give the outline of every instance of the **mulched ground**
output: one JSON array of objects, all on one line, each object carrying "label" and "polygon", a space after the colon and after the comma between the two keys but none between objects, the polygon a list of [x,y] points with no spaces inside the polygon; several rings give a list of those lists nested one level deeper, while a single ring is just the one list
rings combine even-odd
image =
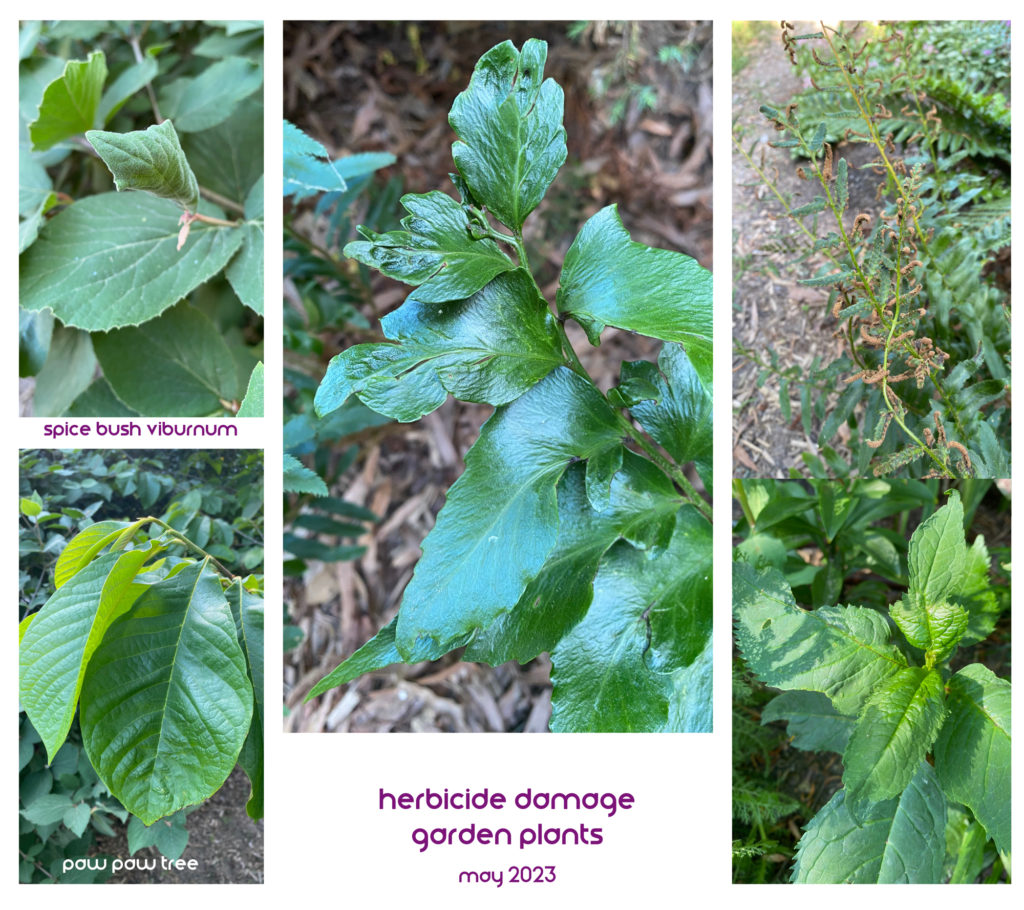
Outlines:
[{"label": "mulched ground", "polygon": [[[711,265],[711,25],[680,22],[589,23],[576,41],[567,37],[567,22],[285,23],[285,116],[339,155],[365,151],[391,151],[399,160],[386,174],[401,172],[407,192],[454,191],[446,175],[453,170],[447,114],[482,52],[508,38],[519,47],[530,36],[549,42],[546,72],[564,87],[569,160],[525,228],[532,263],[549,300],[553,300],[562,259],[583,220],[613,201],[634,240],[683,252]],[[448,487],[462,473],[462,460],[491,408],[452,401],[416,424],[381,427],[363,436],[361,458],[332,493],[369,507],[383,519],[361,542],[368,550],[358,561],[312,566],[305,578],[286,587],[290,616],[306,635],[300,647],[285,655],[286,730],[298,731],[546,731],[551,704],[546,655],[522,667],[513,664],[495,668],[458,662],[454,654],[441,661],[371,674],[303,705],[310,687],[392,618]],[[622,359],[656,358],[657,345],[641,337],[609,330],[595,350],[571,322],[567,328],[584,365],[603,390],[615,383]],[[381,314],[400,304],[410,288],[378,276],[374,285],[376,311]],[[336,333],[325,339],[330,355],[352,343],[355,336]],[[681,47],[685,64],[659,61],[659,48]],[[644,96],[653,100],[653,108],[638,103]]]}]

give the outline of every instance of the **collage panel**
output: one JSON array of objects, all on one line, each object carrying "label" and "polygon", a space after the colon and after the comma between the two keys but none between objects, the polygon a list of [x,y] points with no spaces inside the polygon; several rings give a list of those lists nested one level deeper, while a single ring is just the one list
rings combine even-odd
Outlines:
[{"label": "collage panel", "polygon": [[709,22],[579,23],[285,23],[285,449],[287,609],[285,680],[288,731],[711,731],[711,27]]},{"label": "collage panel", "polygon": [[19,31],[19,414],[38,417],[254,417],[263,415],[263,22],[90,21],[22,22]]},{"label": "collage panel", "polygon": [[26,883],[211,883],[263,881],[263,453],[255,450],[33,450],[19,454],[19,856],[19,881]]}]

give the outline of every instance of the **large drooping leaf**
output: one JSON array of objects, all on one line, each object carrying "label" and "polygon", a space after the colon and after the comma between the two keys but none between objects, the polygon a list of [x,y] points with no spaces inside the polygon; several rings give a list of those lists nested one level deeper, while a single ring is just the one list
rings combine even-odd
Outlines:
[{"label": "large drooping leaf", "polygon": [[1011,847],[1011,685],[980,664],[969,664],[949,680],[948,715],[934,747],[935,769],[947,795],[971,809],[1001,852],[1009,855]]},{"label": "large drooping leaf", "polygon": [[906,787],[937,736],[944,717],[943,684],[939,670],[916,667],[907,667],[877,687],[858,719],[843,757],[847,808],[854,817],[861,817],[864,804],[883,801],[899,794]]},{"label": "large drooping leaf", "polygon": [[[62,211],[43,228],[37,241],[20,257],[20,302],[28,311],[49,308],[66,325],[93,331],[136,325],[154,318],[225,267],[244,239],[240,229],[194,223],[185,248],[177,250],[180,209],[172,202],[142,193],[106,193],[84,198]],[[199,210],[222,217],[221,211],[202,203]]]},{"label": "large drooping leaf", "polygon": [[405,591],[397,625],[396,646],[406,661],[438,657],[471,632],[490,625],[499,614],[513,608],[531,579],[539,572],[556,541],[558,524],[556,484],[572,458],[586,458],[619,441],[620,431],[613,412],[595,387],[565,367],[556,369],[510,405],[498,408],[481,429],[479,438],[465,458],[466,470],[450,489],[447,500],[423,546],[423,554]]},{"label": "large drooping leaf", "polygon": [[167,120],[146,129],[122,133],[93,130],[87,132],[86,137],[112,173],[118,191],[138,190],[147,192],[157,197],[171,200],[185,210],[194,212],[198,206],[199,194],[198,183],[183,152],[172,121]]},{"label": "large drooping leaf", "polygon": [[283,123],[283,196],[293,196],[297,201],[322,192],[344,191],[346,187],[345,179],[333,163],[323,145],[286,120]]},{"label": "large drooping leaf", "polygon": [[403,230],[380,234],[361,226],[359,230],[366,240],[349,242],[344,249],[344,254],[378,270],[384,275],[419,287],[415,297],[425,303],[466,299],[481,289],[497,274],[514,269],[515,265],[493,239],[472,235],[465,208],[445,193],[434,191],[422,195],[406,194],[400,201],[410,214],[402,220]]},{"label": "large drooping leaf", "polygon": [[670,703],[675,687],[674,673],[694,663],[705,650],[711,633],[711,526],[692,505],[685,505],[679,511],[675,532],[667,549],[652,558],[623,541],[613,546],[603,558],[594,583],[593,600],[583,619],[557,643],[552,654],[552,731],[588,731],[649,732],[670,730]]},{"label": "large drooping leaf", "polygon": [[830,606],[807,612],[799,608],[782,573],[770,568],[759,571],[744,563],[735,563],[733,571],[733,597],[736,639],[747,665],[764,683],[778,688],[817,691],[826,694],[841,713],[857,715],[875,687],[883,684],[907,667],[907,662],[892,643],[890,630],[884,618],[874,610],[851,606]]},{"label": "large drooping leaf", "polygon": [[160,550],[155,544],[131,551],[106,553],[79,570],[72,583],[59,588],[42,607],[25,633],[20,649],[20,695],[21,703],[46,746],[51,761],[65,740],[75,714],[84,676],[91,658],[111,623],[127,610],[146,588],[133,582],[143,563]]},{"label": "large drooping leaf", "polygon": [[262,175],[251,189],[245,203],[245,219],[240,228],[243,238],[240,250],[230,261],[225,274],[240,300],[260,315],[264,314],[264,183]]},{"label": "large drooping leaf", "polygon": [[584,224],[565,257],[556,301],[559,312],[571,316],[583,326],[593,344],[598,344],[603,327],[610,325],[669,341],[681,342],[693,367],[706,387],[711,387],[712,275],[691,258],[681,253],[653,248],[631,240],[619,217],[616,205],[602,209]]},{"label": "large drooping leaf", "polygon": [[220,124],[233,114],[239,102],[263,87],[263,72],[260,66],[242,57],[229,57],[210,66],[195,78],[182,77],[164,86],[159,94],[160,110],[165,118],[174,119],[179,132],[198,132],[207,130]]},{"label": "large drooping leaf", "polygon": [[521,54],[509,40],[487,51],[477,63],[467,89],[455,99],[448,120],[460,140],[452,145],[453,160],[475,199],[486,207],[503,223],[518,234],[526,217],[536,208],[567,156],[563,114],[563,91],[552,79],[543,80],[547,43],[532,38],[524,43]]},{"label": "large drooping leaf", "polygon": [[810,822],[799,842],[792,881],[806,883],[940,883],[945,852],[946,800],[929,764],[922,763],[908,786],[899,797],[870,805],[860,820],[856,822],[845,805],[846,790],[839,790]]},{"label": "large drooping leaf", "polygon": [[418,299],[418,292],[413,292],[401,307],[381,320],[386,335],[402,344],[383,343],[352,346],[333,358],[314,399],[318,414],[324,415],[341,406],[352,393],[377,412],[401,421],[413,421],[442,405],[449,391],[460,399],[498,405],[515,399],[564,360],[553,318],[544,306],[527,272],[518,270],[500,275],[467,300],[428,304]]},{"label": "large drooping leaf", "polygon": [[253,695],[233,616],[219,581],[204,560],[150,587],[128,612],[112,624],[91,659],[82,688],[81,728],[86,751],[101,780],[123,805],[146,824],[210,797],[223,783],[234,766],[249,731],[253,710]]},{"label": "large drooping leaf", "polygon": [[68,138],[83,133],[96,125],[96,115],[107,74],[105,57],[102,51],[93,51],[86,61],[69,61],[60,76],[48,84],[43,94],[36,118],[28,127],[34,151],[43,151]]},{"label": "large drooping leaf", "polygon": [[591,506],[585,490],[585,465],[571,465],[558,485],[558,539],[540,573],[529,584],[512,610],[499,615],[492,625],[480,631],[467,648],[464,659],[497,665],[512,659],[523,663],[552,648],[585,614],[592,600],[594,579],[602,556],[618,538],[641,540],[651,536],[660,541],[662,552],[671,539],[681,501],[668,479],[649,462],[627,450],[622,461],[622,468],[613,479],[607,509],[597,513]]},{"label": "large drooping leaf", "polygon": [[842,754],[853,731],[856,718],[838,713],[827,696],[819,692],[789,690],[781,693],[765,706],[761,713],[761,723],[766,724],[773,721],[787,721],[787,729],[794,747],[809,751],[825,750]]},{"label": "large drooping leaf", "polygon": [[263,814],[264,782],[264,599],[244,589],[240,579],[236,579],[227,589],[226,595],[234,616],[238,638],[244,654],[254,697],[254,708],[249,730],[238,760],[251,781],[251,795],[247,805],[247,813],[253,818],[261,818]]}]

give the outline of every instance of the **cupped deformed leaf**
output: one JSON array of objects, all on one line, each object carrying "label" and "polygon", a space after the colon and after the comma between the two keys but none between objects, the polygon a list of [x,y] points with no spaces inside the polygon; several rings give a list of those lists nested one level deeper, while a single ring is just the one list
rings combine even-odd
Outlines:
[{"label": "cupped deformed leaf", "polygon": [[503,224],[517,232],[542,198],[567,156],[565,129],[562,124],[564,99],[561,87],[551,79],[543,80],[548,45],[540,39],[526,40],[520,53],[509,40],[487,51],[477,63],[467,89],[455,99],[448,120],[461,141],[454,143],[451,154],[473,197],[487,207]]},{"label": "cupped deformed leaf", "polygon": [[232,614],[217,576],[202,561],[150,587],[128,612],[112,624],[91,658],[82,689],[81,728],[86,751],[102,782],[127,809],[147,824],[212,795],[232,771],[249,731],[253,712],[253,694]]},{"label": "cupped deformed leaf", "polygon": [[47,85],[42,97],[36,118],[28,127],[33,149],[37,151],[43,151],[64,140],[83,133],[96,125],[97,113],[107,72],[105,56],[102,51],[93,51],[86,61],[68,61],[62,74]]},{"label": "cupped deformed leaf", "polygon": [[199,196],[198,182],[183,152],[173,124],[169,119],[143,130],[121,133],[93,130],[87,132],[85,136],[112,173],[118,191],[138,190],[147,192],[157,197],[171,200],[185,210],[194,212],[198,206]]},{"label": "cupped deformed leaf", "polygon": [[344,254],[378,270],[384,275],[419,287],[415,297],[425,303],[460,300],[475,294],[497,275],[517,267],[493,239],[472,235],[465,208],[445,193],[433,191],[423,195],[407,194],[401,198],[402,204],[410,214],[402,220],[403,230],[382,234],[360,227],[360,232],[367,240],[349,242],[344,249]]},{"label": "cupped deformed leaf", "polygon": [[381,320],[385,334],[401,344],[380,343],[351,346],[333,359],[315,397],[316,411],[323,416],[341,406],[350,395],[356,394],[364,404],[389,417],[408,423],[439,407],[450,392],[460,399],[499,405],[515,399],[564,360],[553,318],[542,302],[529,275],[520,269],[499,276],[467,300],[429,304],[419,300],[415,291],[400,308]]},{"label": "cupped deformed leaf", "polygon": [[681,253],[649,247],[631,240],[619,217],[616,205],[601,210],[585,223],[566,254],[556,299],[559,312],[573,317],[583,326],[593,344],[599,344],[601,330],[608,325],[683,344],[691,364],[706,387],[711,387],[712,285],[711,274],[693,259]]}]

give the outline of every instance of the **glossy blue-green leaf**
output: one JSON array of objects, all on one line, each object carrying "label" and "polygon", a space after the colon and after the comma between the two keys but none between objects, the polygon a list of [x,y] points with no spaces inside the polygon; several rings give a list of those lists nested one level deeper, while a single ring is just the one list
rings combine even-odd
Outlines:
[{"label": "glossy blue-green leaf", "polygon": [[846,790],[839,790],[810,822],[799,842],[792,880],[801,883],[939,883],[941,879],[945,850],[946,800],[930,766],[923,762],[901,796],[870,805],[860,821],[855,821],[846,807]]},{"label": "glossy blue-green leaf", "polygon": [[249,731],[253,710],[253,695],[231,610],[218,579],[204,560],[150,587],[128,612],[111,625],[89,663],[82,690],[81,728],[86,751],[101,780],[126,809],[149,825],[185,806],[204,801],[223,784],[236,762]]},{"label": "glossy blue-green leaf", "polygon": [[345,191],[347,185],[344,178],[321,143],[309,136],[286,119],[283,123],[283,195],[300,200],[322,192]]},{"label": "glossy blue-green leaf", "polygon": [[195,78],[183,77],[163,86],[159,95],[160,110],[164,117],[175,121],[178,132],[200,132],[219,125],[234,113],[237,104],[263,87],[263,67],[242,57],[229,57],[211,65]]},{"label": "glossy blue-green leaf", "polygon": [[361,227],[360,232],[367,240],[349,242],[344,249],[344,255],[377,269],[387,276],[419,287],[415,297],[422,302],[443,302],[464,299],[476,293],[498,274],[517,267],[493,239],[472,235],[465,208],[445,193],[433,191],[422,195],[408,194],[402,197],[401,203],[410,214],[402,220],[403,230],[380,234]]},{"label": "glossy blue-green leaf", "polygon": [[[673,674],[694,663],[704,652],[711,635],[711,526],[691,505],[682,507],[668,549],[652,559],[624,542],[615,545],[603,558],[594,583],[594,598],[584,618],[556,645],[551,654],[553,686],[551,728],[556,731],[675,732],[670,725],[670,706],[676,683]],[[690,682],[691,692],[710,692],[710,681],[702,688]]]},{"label": "glossy blue-green leaf", "polygon": [[251,189],[245,202],[244,221],[238,228],[243,234],[241,247],[228,265],[225,275],[242,303],[262,316],[264,312],[264,185],[262,175]]},{"label": "glossy blue-green leaf", "polygon": [[949,679],[949,713],[934,747],[935,769],[944,790],[950,798],[969,807],[1003,854],[1010,854],[1011,848],[1011,685],[980,664],[970,664]]},{"label": "glossy blue-green leaf", "polygon": [[439,407],[450,392],[460,399],[499,405],[515,399],[564,360],[555,324],[527,273],[519,269],[499,276],[467,300],[428,304],[418,299],[415,291],[400,308],[381,320],[386,335],[400,344],[379,343],[353,346],[333,358],[316,394],[315,407],[320,416],[332,412],[354,393],[369,407],[398,421],[412,421]]},{"label": "glossy blue-green leaf", "polygon": [[883,684],[907,667],[907,662],[891,641],[891,631],[884,618],[877,611],[853,606],[826,606],[810,612],[799,608],[782,573],[772,568],[757,570],[747,564],[735,563],[733,571],[733,603],[736,641],[748,666],[761,681],[778,688],[824,692],[840,713],[857,715],[875,687]]},{"label": "glossy blue-green leaf", "polygon": [[653,248],[631,240],[614,205],[602,209],[585,223],[566,254],[556,299],[559,312],[573,317],[584,327],[592,343],[597,344],[603,328],[608,325],[683,344],[691,364],[705,387],[711,387],[712,283],[711,274],[693,259],[681,253]]},{"label": "glossy blue-green leaf", "polygon": [[[222,269],[241,244],[243,236],[239,229],[194,223],[184,249],[177,250],[180,209],[172,202],[142,193],[105,193],[87,197],[64,209],[42,229],[38,240],[20,257],[20,302],[24,308],[35,311],[50,308],[63,324],[96,332],[134,325],[153,319]],[[220,211],[201,202],[200,209],[223,217]]]},{"label": "glossy blue-green leaf", "polygon": [[133,190],[148,192],[159,198],[169,199],[187,211],[196,211],[199,199],[198,182],[186,159],[172,121],[165,120],[146,129],[125,133],[91,130],[86,133],[86,138],[112,173],[118,192]]},{"label": "glossy blue-green leaf", "polygon": [[526,40],[520,53],[509,40],[489,50],[477,62],[468,87],[455,99],[448,120],[461,141],[453,143],[452,156],[473,197],[487,207],[504,224],[518,233],[525,219],[539,203],[567,156],[565,129],[563,125],[563,89],[551,79],[542,79],[548,46],[542,40]]},{"label": "glossy blue-green leaf", "polygon": [[761,713],[762,725],[774,721],[785,721],[793,747],[809,751],[825,750],[841,754],[845,749],[853,730],[856,718],[838,713],[829,698],[820,692],[789,690],[781,693],[765,706]]},{"label": "glossy blue-green leaf", "polygon": [[565,367],[555,369],[516,401],[498,409],[483,426],[478,439],[465,458],[466,470],[451,488],[434,527],[423,543],[423,554],[404,593],[397,626],[396,644],[405,661],[434,658],[450,650],[451,642],[488,625],[501,613],[514,608],[529,581],[539,573],[557,538],[558,522],[556,484],[572,458],[585,459],[618,442],[620,433],[614,413],[592,385]]},{"label": "glossy blue-green leaf", "polygon": [[29,132],[34,151],[43,151],[64,140],[82,133],[96,125],[96,117],[107,72],[105,57],[102,51],[93,51],[86,61],[69,61],[65,66],[62,74],[47,85],[42,97],[36,118],[29,126]]},{"label": "glossy blue-green leaf", "polygon": [[402,655],[398,652],[395,642],[397,616],[373,638],[354,653],[315,685],[305,699],[307,701],[334,687],[344,684],[359,676],[403,661]]},{"label": "glossy blue-green leaf", "polygon": [[301,463],[296,457],[285,452],[283,468],[283,490],[287,493],[310,493],[317,496],[327,496],[329,492],[323,480],[314,472]]}]

